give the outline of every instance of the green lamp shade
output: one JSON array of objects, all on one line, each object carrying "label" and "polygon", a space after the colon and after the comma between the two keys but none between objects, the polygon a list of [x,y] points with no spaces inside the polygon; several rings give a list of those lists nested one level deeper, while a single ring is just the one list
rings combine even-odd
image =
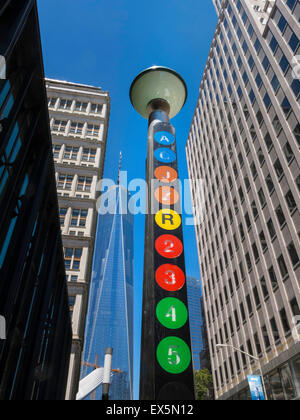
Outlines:
[{"label": "green lamp shade", "polygon": [[187,96],[187,88],[185,82],[179,74],[169,68],[163,67],[156,67],[156,66],[145,70],[136,77],[131,86],[130,93],[130,98],[133,106],[139,114],[148,119],[147,106],[153,100],[158,99],[162,99],[168,102],[170,109],[169,115],[170,119],[177,115],[185,104]]}]

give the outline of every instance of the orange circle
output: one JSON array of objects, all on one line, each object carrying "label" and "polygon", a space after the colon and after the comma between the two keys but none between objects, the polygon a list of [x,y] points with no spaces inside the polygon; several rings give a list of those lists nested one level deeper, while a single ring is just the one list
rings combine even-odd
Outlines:
[{"label": "orange circle", "polygon": [[179,194],[178,193],[174,188],[167,186],[162,186],[158,188],[157,188],[155,192],[155,196],[156,200],[163,204],[168,205],[172,205],[178,202],[179,198]]},{"label": "orange circle", "polygon": [[155,177],[159,180],[166,183],[171,183],[177,179],[178,179],[178,175],[177,171],[172,168],[168,166],[159,166],[155,171]]}]

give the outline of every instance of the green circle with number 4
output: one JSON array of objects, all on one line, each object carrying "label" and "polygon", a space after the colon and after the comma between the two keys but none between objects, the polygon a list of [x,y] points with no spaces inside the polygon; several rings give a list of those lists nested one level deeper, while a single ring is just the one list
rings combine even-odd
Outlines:
[{"label": "green circle with number 4", "polygon": [[157,359],[160,365],[163,369],[169,373],[175,374],[179,374],[185,371],[189,366],[191,362],[191,352],[189,346],[181,339],[177,337],[167,337],[160,342],[157,348]]},{"label": "green circle with number 4", "polygon": [[184,326],[187,321],[188,317],[188,311],[184,303],[178,299],[174,298],[166,298],[161,300],[157,306],[156,310],[156,314],[158,319],[161,324],[167,328],[172,329],[178,329]]}]

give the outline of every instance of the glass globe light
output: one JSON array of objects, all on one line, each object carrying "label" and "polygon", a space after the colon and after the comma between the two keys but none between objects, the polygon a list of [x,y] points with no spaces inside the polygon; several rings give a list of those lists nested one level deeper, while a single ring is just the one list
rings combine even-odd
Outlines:
[{"label": "glass globe light", "polygon": [[168,103],[168,110],[167,110],[170,119],[177,115],[185,104],[187,97],[187,87],[182,77],[175,71],[166,67],[155,66],[145,70],[138,75],[133,82],[130,89],[130,98],[133,106],[139,114],[148,119],[151,108],[150,104],[157,101],[156,108],[160,104]]}]

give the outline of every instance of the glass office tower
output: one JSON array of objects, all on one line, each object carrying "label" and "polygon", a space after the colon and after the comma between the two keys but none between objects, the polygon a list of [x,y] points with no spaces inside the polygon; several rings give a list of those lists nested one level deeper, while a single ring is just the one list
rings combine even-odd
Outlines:
[{"label": "glass office tower", "polygon": [[[116,199],[116,203],[113,214],[100,215],[99,226],[96,239],[92,278],[86,328],[85,343],[82,365],[82,378],[87,376],[94,369],[90,365],[96,364],[103,367],[105,348],[113,347],[113,361],[112,368],[122,372],[113,374],[109,400],[132,400],[132,388],[133,376],[132,372],[133,360],[133,235],[134,228],[133,215],[126,214],[128,191],[123,187],[119,185],[112,188],[110,192]],[[102,397],[101,386],[91,398],[99,401]]]}]

